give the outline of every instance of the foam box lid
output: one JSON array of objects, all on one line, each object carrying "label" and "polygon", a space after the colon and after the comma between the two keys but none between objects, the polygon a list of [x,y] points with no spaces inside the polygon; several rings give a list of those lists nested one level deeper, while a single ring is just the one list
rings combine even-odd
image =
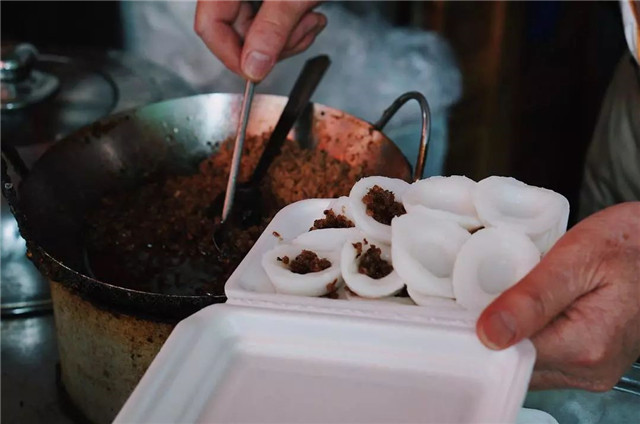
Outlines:
[{"label": "foam box lid", "polygon": [[227,303],[207,307],[178,324],[116,418],[116,423],[194,423],[198,422],[255,423],[514,423],[524,400],[535,360],[535,350],[528,339],[503,351],[493,351],[484,347],[475,335],[475,318],[461,308],[437,303],[430,307],[371,301],[299,297],[275,293],[260,263],[262,255],[283,239],[290,239],[308,230],[330,202],[326,199],[312,199],[289,205],[277,214],[226,284]]}]

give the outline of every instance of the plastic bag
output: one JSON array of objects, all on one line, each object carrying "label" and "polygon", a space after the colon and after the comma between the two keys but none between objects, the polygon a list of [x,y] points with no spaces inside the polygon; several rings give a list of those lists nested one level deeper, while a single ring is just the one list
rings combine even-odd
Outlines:
[{"label": "plastic bag", "polygon": [[[461,75],[449,46],[442,37],[434,33],[390,26],[374,9],[359,16],[351,13],[338,4],[326,3],[318,9],[328,17],[328,25],[308,50],[302,54],[278,63],[272,72],[255,90],[259,93],[287,95],[305,60],[319,54],[328,54],[333,63],[313,97],[314,101],[345,111],[370,122],[376,121],[387,107],[402,93],[415,90],[423,93],[429,101],[433,117],[431,142],[425,175],[441,174],[446,150],[446,117],[448,108],[459,99],[462,90]],[[195,2],[122,2],[126,48],[129,52],[140,55],[171,69],[189,82],[200,92],[241,92],[244,84],[241,78],[227,70],[208,50],[193,30]],[[419,111],[417,105],[409,103],[401,109],[385,128],[385,132],[397,143],[410,162],[414,164],[419,132]]]}]

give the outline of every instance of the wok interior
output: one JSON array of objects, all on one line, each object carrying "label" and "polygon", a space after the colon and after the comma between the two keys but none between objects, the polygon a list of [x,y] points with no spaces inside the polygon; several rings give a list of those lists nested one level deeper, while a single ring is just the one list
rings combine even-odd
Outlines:
[{"label": "wok interior", "polygon": [[[85,214],[107,193],[138,186],[161,175],[185,175],[197,172],[199,163],[214,152],[221,142],[235,134],[241,99],[239,95],[209,94],[156,103],[131,112],[111,116],[79,131],[56,145],[38,161],[19,189],[20,209],[26,218],[28,237],[49,255],[69,268],[82,274],[87,274],[85,251],[81,234]],[[381,133],[375,130],[367,123],[342,112],[320,105],[311,105],[290,135],[304,147],[325,150],[328,154],[353,166],[362,165],[369,173],[406,179],[410,178],[410,167],[398,148]],[[247,132],[248,137],[272,131],[287,99],[279,96],[258,95],[254,100]]]}]

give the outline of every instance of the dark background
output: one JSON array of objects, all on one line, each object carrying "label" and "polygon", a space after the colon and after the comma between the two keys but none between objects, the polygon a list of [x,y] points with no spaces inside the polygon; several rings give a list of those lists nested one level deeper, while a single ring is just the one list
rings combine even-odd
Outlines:
[{"label": "dark background", "polygon": [[[411,25],[440,32],[452,43],[464,76],[464,97],[453,109],[450,121],[450,151],[447,163],[447,174],[465,174],[477,180],[492,174],[513,176],[531,184],[548,187],[564,194],[576,210],[585,153],[593,131],[602,99],[614,68],[626,48],[624,40],[618,2],[427,2],[346,2],[345,6],[355,10],[375,6],[398,25]],[[13,40],[29,41],[44,49],[48,46],[107,48],[122,48],[119,2],[18,2],[2,1],[2,41]]]},{"label": "dark background", "polygon": [[55,47],[93,47],[99,49],[122,47],[121,25],[120,21],[119,2],[113,1],[4,1],[0,2],[2,41],[29,41],[41,49],[48,46]]}]

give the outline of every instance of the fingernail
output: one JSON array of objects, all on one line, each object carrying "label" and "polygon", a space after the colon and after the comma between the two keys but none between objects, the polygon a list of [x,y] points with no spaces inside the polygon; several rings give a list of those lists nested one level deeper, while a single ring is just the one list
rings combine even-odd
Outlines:
[{"label": "fingernail", "polygon": [[313,28],[313,32],[317,35],[318,34],[324,30],[326,26],[326,21],[324,22],[320,22]]},{"label": "fingernail", "polygon": [[327,25],[327,20],[324,16],[320,18],[318,23],[317,28],[321,30],[325,28]]},{"label": "fingernail", "polygon": [[274,65],[274,61],[270,56],[258,51],[252,50],[246,56],[243,65],[242,70],[247,76],[253,80],[259,80],[263,79]]},{"label": "fingernail", "polygon": [[479,336],[482,342],[491,349],[498,350],[508,347],[514,340],[516,336],[516,322],[513,316],[509,312],[503,311],[493,312],[485,321],[483,325],[480,327]]},{"label": "fingernail", "polygon": [[319,28],[321,24],[321,20],[318,18],[314,18],[316,19],[311,20],[308,22],[306,22],[306,24],[302,29],[303,36],[311,32],[315,31]]}]

